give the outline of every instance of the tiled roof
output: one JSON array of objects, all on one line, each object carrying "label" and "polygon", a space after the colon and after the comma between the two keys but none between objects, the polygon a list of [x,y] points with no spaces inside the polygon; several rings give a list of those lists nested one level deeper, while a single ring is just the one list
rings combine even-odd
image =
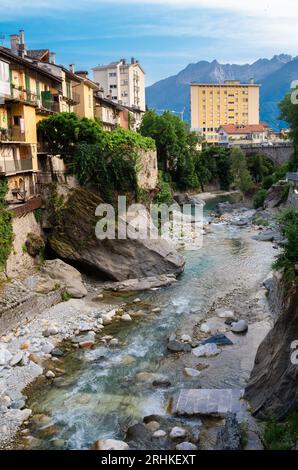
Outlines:
[{"label": "tiled roof", "polygon": [[40,49],[38,50],[28,50],[26,54],[30,57],[34,59],[41,60],[47,55],[49,54],[49,49]]},{"label": "tiled roof", "polygon": [[233,125],[225,125],[219,126],[228,134],[249,134],[255,132],[263,132],[266,130],[266,126],[263,124],[256,124],[252,125],[241,126]]}]

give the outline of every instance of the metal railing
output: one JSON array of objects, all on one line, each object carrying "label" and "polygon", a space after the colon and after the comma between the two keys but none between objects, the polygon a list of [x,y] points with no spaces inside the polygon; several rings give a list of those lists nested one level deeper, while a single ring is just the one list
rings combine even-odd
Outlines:
[{"label": "metal railing", "polygon": [[4,141],[14,142],[23,142],[26,140],[26,136],[24,131],[23,133],[20,129],[2,129],[4,128],[0,129],[0,142],[6,142]]},{"label": "metal railing", "polygon": [[32,158],[28,159],[12,160],[6,160],[2,158],[0,158],[0,174],[5,176],[6,175],[11,174],[20,173],[33,170],[32,159]]},{"label": "metal railing", "polygon": [[17,88],[12,87],[11,90],[11,97],[14,99],[31,103],[37,105],[40,98],[39,99],[38,95],[28,90]]}]

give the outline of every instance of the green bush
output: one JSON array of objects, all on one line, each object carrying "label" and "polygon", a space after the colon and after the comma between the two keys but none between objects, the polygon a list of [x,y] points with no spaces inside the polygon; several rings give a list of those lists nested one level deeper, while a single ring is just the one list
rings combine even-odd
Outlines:
[{"label": "green bush", "polygon": [[166,179],[161,171],[160,170],[158,177],[158,182],[157,191],[154,197],[154,201],[152,202],[159,204],[171,204],[173,201],[173,195],[170,184]]},{"label": "green bush", "polygon": [[253,204],[255,209],[259,208],[264,206],[264,204],[266,197],[267,193],[266,189],[262,189],[258,191],[254,197]]},{"label": "green bush", "polygon": [[280,269],[284,268],[287,273],[289,278],[293,277],[294,270],[294,266],[298,261],[298,211],[293,208],[288,208],[283,211],[278,218],[279,223],[281,227],[282,232],[286,239],[286,242],[284,243],[282,252],[277,258],[273,265],[274,269]]},{"label": "green bush", "polygon": [[267,450],[290,450],[294,447],[298,440],[298,412],[293,412],[282,422],[271,421],[267,423],[265,428],[264,435],[264,440],[265,446]]},{"label": "green bush", "polygon": [[275,179],[273,175],[269,175],[265,177],[264,178],[262,184],[263,189],[265,189],[267,190],[275,183]]},{"label": "green bush", "polygon": [[11,212],[5,209],[5,197],[7,190],[7,185],[6,181],[0,181],[0,272],[4,270],[6,265],[7,260],[11,252],[13,241],[13,235],[12,220],[13,216]]}]

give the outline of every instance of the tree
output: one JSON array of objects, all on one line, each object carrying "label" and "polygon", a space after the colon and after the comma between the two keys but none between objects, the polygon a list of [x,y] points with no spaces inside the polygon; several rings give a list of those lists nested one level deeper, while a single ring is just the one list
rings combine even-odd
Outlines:
[{"label": "tree", "polygon": [[178,117],[169,112],[165,112],[159,117],[155,111],[147,111],[144,116],[140,128],[140,133],[144,136],[153,138],[156,142],[157,154],[159,168],[165,175],[169,174],[174,184],[179,188],[184,189],[197,187],[199,184],[195,169],[195,163],[198,151],[197,148],[199,140],[198,136],[194,133],[190,131],[188,125]]},{"label": "tree", "polygon": [[292,94],[288,93],[284,98],[279,105],[281,113],[280,119],[285,120],[290,125],[291,129],[290,136],[293,140],[294,144],[294,152],[288,166],[289,171],[298,171],[298,104],[293,103],[291,98]]},{"label": "tree", "polygon": [[42,140],[48,147],[50,153],[57,155],[69,156],[74,154],[76,144],[79,142],[85,142],[89,144],[98,144],[103,143],[105,134],[99,121],[86,118],[80,118],[74,113],[61,112],[63,113],[57,113],[38,123],[38,131]]},{"label": "tree", "polygon": [[231,172],[235,186],[239,188],[243,193],[247,193],[254,188],[254,184],[251,175],[247,167],[247,163],[245,155],[239,147],[234,147],[231,152]]}]

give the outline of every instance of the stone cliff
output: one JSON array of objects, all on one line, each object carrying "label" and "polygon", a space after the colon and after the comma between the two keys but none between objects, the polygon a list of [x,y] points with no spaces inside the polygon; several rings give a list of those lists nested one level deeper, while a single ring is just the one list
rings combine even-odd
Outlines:
[{"label": "stone cliff", "polygon": [[293,362],[294,348],[294,342],[298,340],[298,282],[297,278],[289,288],[284,277],[275,274],[269,288],[269,302],[274,308],[275,323],[272,329],[268,334],[259,347],[255,360],[255,364],[245,392],[245,396],[250,402],[253,414],[261,418],[282,418],[289,412],[297,408],[298,402],[298,365]]}]

